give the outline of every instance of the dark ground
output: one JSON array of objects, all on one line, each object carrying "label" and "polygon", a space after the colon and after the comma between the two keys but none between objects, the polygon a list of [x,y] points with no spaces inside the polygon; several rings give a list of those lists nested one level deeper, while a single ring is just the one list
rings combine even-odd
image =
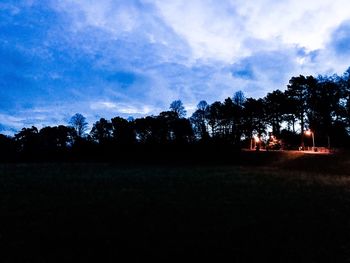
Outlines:
[{"label": "dark ground", "polygon": [[95,163],[0,164],[0,234],[1,262],[83,262],[89,260],[104,262],[116,262],[123,257],[144,261],[148,258],[161,259],[165,262],[181,259],[228,259],[232,262],[256,262],[266,260],[277,262],[350,262],[350,176],[348,155],[316,155],[296,153],[252,153],[247,153],[241,165],[209,165],[130,165]]}]

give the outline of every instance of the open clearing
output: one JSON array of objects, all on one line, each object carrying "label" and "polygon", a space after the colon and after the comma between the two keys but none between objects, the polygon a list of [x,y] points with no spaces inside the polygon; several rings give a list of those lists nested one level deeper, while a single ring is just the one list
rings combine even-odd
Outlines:
[{"label": "open clearing", "polygon": [[[293,153],[248,153],[250,165],[235,165],[166,165],[118,165],[101,163],[4,164],[0,164],[0,243],[3,253],[1,262],[60,262],[74,260],[98,259],[104,262],[114,262],[122,256],[144,259],[148,257],[170,260],[178,257],[215,258],[227,257],[234,261],[242,262],[266,259],[283,262],[348,262],[350,258],[350,185],[349,158],[345,155],[316,155]],[[253,160],[264,159],[264,163]]]}]

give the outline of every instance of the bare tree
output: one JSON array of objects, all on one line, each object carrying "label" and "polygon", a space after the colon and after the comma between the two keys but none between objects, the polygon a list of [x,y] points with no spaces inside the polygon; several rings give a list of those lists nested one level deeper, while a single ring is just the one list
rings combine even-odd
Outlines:
[{"label": "bare tree", "polygon": [[240,90],[236,92],[235,92],[232,99],[234,104],[240,107],[243,107],[243,105],[246,99],[244,93]]},{"label": "bare tree", "polygon": [[178,117],[180,117],[181,118],[186,116],[186,111],[181,100],[177,100],[173,101],[170,105],[170,110],[177,113]]},{"label": "bare tree", "polygon": [[79,113],[77,113],[73,116],[72,116],[69,122],[70,125],[74,128],[76,132],[78,137],[82,137],[85,132],[86,131],[88,127],[88,123],[86,122],[86,118],[81,114]]}]

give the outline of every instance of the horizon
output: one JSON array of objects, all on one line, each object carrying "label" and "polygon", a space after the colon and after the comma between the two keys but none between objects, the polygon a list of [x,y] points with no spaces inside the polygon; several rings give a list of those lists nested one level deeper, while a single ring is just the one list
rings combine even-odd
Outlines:
[{"label": "horizon", "polygon": [[49,1],[25,0],[21,1],[5,0],[0,5],[0,56],[3,62],[0,71],[1,98],[0,103],[0,133],[13,133],[23,127],[67,124],[71,116],[78,112],[85,115],[90,125],[102,117],[109,119],[116,116],[127,118],[156,114],[167,109],[172,101],[181,99],[189,115],[201,99],[210,103],[230,97],[238,90],[242,90],[247,97],[262,97],[276,89],[284,90],[291,77],[301,75],[322,75],[343,74],[349,66],[350,50],[350,3],[344,0],[334,1],[285,1],[278,3],[268,0],[263,0],[253,4],[241,0],[216,3],[212,1],[172,1],[144,0],[122,1],[102,0],[97,3],[92,1]]}]

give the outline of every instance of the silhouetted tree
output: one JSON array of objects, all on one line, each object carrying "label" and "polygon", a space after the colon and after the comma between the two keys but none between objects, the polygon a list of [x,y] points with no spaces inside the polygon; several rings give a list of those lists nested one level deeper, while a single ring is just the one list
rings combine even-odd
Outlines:
[{"label": "silhouetted tree", "polygon": [[295,101],[296,107],[295,111],[297,116],[300,121],[301,135],[301,145],[304,146],[304,133],[306,120],[308,92],[315,86],[317,85],[317,80],[312,76],[306,76],[301,75],[298,77],[293,77],[291,78],[287,87],[287,95],[290,99]]},{"label": "silhouetted tree", "polygon": [[225,144],[232,148],[232,144],[239,146],[242,140],[251,141],[253,135],[263,136],[271,133],[283,139],[284,147],[290,149],[296,149],[297,140],[296,125],[299,121],[303,144],[303,137],[305,128],[311,128],[316,136],[317,145],[324,145],[328,142],[335,146],[350,146],[350,68],[341,76],[320,76],[316,79],[312,76],[301,76],[291,78],[285,92],[278,90],[270,92],[263,98],[256,99],[250,98],[246,99],[242,91],[237,91],[232,98],[226,98],[223,102],[217,101],[209,105],[204,101],[200,101],[195,111],[189,119],[184,118],[186,112],[181,100],[173,101],[170,106],[170,110],[161,112],[156,116],[147,116],[143,118],[125,120],[118,116],[109,121],[102,118],[94,124],[89,135],[83,136],[88,126],[85,117],[78,113],[73,116],[69,122],[71,126],[44,127],[39,132],[36,127],[24,128],[12,138],[0,134],[0,154],[1,160],[5,160],[6,154],[12,152],[12,156],[18,156],[24,160],[41,159],[51,153],[58,157],[68,153],[68,157],[75,154],[87,157],[92,156],[100,160],[116,155],[115,148],[124,149],[121,154],[125,155],[131,148],[130,154],[135,149],[139,149],[144,154],[169,149],[170,156],[176,156],[178,150],[182,151],[184,145],[199,140],[214,143],[206,145],[202,144],[198,147],[203,147]]},{"label": "silhouetted tree", "polygon": [[238,90],[240,91],[235,92],[233,96],[233,103],[239,107],[243,107],[243,105],[245,101],[245,96],[243,92],[243,91]]},{"label": "silhouetted tree", "polygon": [[197,110],[200,110],[204,112],[207,110],[208,110],[208,106],[209,106],[207,102],[205,100],[201,100],[197,105]]},{"label": "silhouetted tree", "polygon": [[264,100],[260,98],[260,99],[257,100],[253,98],[249,98],[244,102],[243,119],[243,126],[244,134],[247,139],[251,140],[254,134],[256,134],[260,137],[264,134],[266,133],[266,119],[265,104]]},{"label": "silhouetted tree", "polygon": [[111,140],[112,134],[112,123],[103,118],[102,118],[94,124],[92,129],[90,133],[92,139],[100,144],[104,144]]},{"label": "silhouetted tree", "polygon": [[237,146],[240,143],[243,132],[243,125],[242,127],[243,121],[243,109],[245,100],[246,100],[243,92],[241,91],[237,91],[234,95],[232,100],[233,102],[233,125],[234,135],[233,133],[234,142]]},{"label": "silhouetted tree", "polygon": [[284,93],[279,90],[275,90],[274,92],[268,93],[264,99],[265,109],[267,117],[267,121],[270,126],[271,124],[272,130],[272,132],[274,136],[279,136],[280,134],[282,122],[287,111],[286,106],[286,97]]},{"label": "silhouetted tree", "polygon": [[88,122],[87,124],[86,119],[82,114],[78,113],[77,113],[73,116],[72,116],[69,122],[69,123],[76,131],[76,133],[78,137],[82,137],[87,129],[88,127]]},{"label": "silhouetted tree", "polygon": [[170,110],[177,113],[179,118],[187,116],[186,115],[186,111],[181,100],[177,100],[173,101],[170,105]]},{"label": "silhouetted tree", "polygon": [[50,151],[61,150],[65,149],[69,146],[73,146],[72,145],[76,136],[76,130],[72,127],[68,127],[61,125],[60,126],[50,127],[50,126],[42,128],[39,133],[40,139],[41,150],[44,151]]},{"label": "silhouetted tree", "polygon": [[215,138],[216,137],[220,137],[221,133],[220,130],[221,130],[222,110],[222,103],[218,101],[216,101],[209,106],[209,110],[208,112],[207,119],[211,132],[211,136]]},{"label": "silhouetted tree", "polygon": [[192,141],[194,136],[193,131],[191,124],[189,120],[185,118],[178,118],[177,120],[176,118],[172,124],[172,130],[174,134],[174,141],[179,144],[188,143]]},{"label": "silhouetted tree", "polygon": [[221,137],[225,139],[227,142],[231,142],[235,139],[233,137],[236,130],[236,121],[237,105],[234,104],[231,98],[228,98],[222,103],[221,108],[221,119],[220,123],[221,129],[220,128],[221,136]]},{"label": "silhouetted tree", "polygon": [[116,117],[111,119],[112,127],[112,131],[113,137],[116,142],[120,144],[131,144],[135,143],[136,139],[136,136],[134,128],[134,121],[128,121],[120,117]]},{"label": "silhouetted tree", "polygon": [[22,128],[22,129],[19,133],[15,134],[14,138],[17,146],[18,151],[25,154],[34,154],[38,148],[39,144],[39,136],[38,129],[34,126],[30,127],[32,128]]},{"label": "silhouetted tree", "polygon": [[[309,92],[307,102],[308,108],[307,113],[308,121],[310,128],[314,131],[317,136],[319,140],[323,138],[323,144],[326,144],[326,138],[335,136],[341,138],[340,136],[345,133],[339,130],[342,125],[338,125],[342,122],[342,110],[341,99],[343,94],[339,80],[335,75],[331,77],[318,77],[318,82],[316,86],[312,87]],[[334,134],[335,130],[334,123],[338,123],[337,126],[338,135]]]},{"label": "silhouetted tree", "polygon": [[179,118],[179,116],[177,112],[173,111],[163,111],[157,117],[158,131],[157,133],[160,137],[160,142],[172,142],[176,140],[176,136],[175,131],[176,122]]},{"label": "silhouetted tree", "polygon": [[144,118],[139,118],[135,120],[135,128],[137,141],[143,144],[148,143],[146,144],[150,144],[165,143],[167,140],[167,129],[166,124],[159,119],[151,116],[148,116]]},{"label": "silhouetted tree", "polygon": [[197,138],[201,140],[205,141],[209,139],[208,127],[207,123],[207,119],[209,112],[209,106],[207,102],[205,101],[200,101],[197,106],[196,110],[192,115],[190,119],[191,123],[192,123],[194,132]]},{"label": "silhouetted tree", "polygon": [[294,133],[296,132],[296,128],[295,126],[297,122],[298,116],[297,112],[298,104],[297,100],[294,97],[290,96],[288,91],[287,89],[284,93],[284,104],[285,102],[284,108],[285,110],[283,119],[287,126],[287,130],[290,131],[292,131]]}]

